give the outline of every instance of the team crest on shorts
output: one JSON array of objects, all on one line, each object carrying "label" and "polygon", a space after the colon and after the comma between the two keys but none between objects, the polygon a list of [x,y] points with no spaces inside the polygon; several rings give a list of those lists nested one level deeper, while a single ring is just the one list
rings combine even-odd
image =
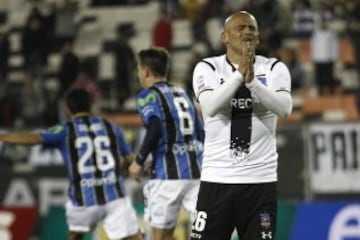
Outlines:
[{"label": "team crest on shorts", "polygon": [[260,225],[261,227],[266,229],[270,227],[271,225],[271,219],[269,213],[265,212],[264,213],[260,213]]}]

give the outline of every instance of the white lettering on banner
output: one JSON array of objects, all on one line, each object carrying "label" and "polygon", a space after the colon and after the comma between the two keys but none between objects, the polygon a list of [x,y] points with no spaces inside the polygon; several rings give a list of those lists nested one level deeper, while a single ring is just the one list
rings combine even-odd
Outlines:
[{"label": "white lettering on banner", "polygon": [[32,146],[31,149],[30,154],[28,158],[29,163],[34,166],[45,165],[52,165],[56,164],[59,165],[63,165],[63,161],[59,150],[55,149],[43,149],[43,147],[39,145],[35,145],[37,146]]},{"label": "white lettering on banner", "polygon": [[309,152],[308,156],[310,161],[309,166],[311,175],[310,180],[312,191],[320,193],[345,192],[360,191],[360,185],[353,179],[360,179],[360,124],[352,123],[345,123],[343,124],[313,124],[309,126],[309,137],[308,146]]},{"label": "white lettering on banner", "polygon": [[[348,205],[337,213],[332,222],[330,227],[328,239],[331,240],[341,240],[350,238],[353,239],[360,239],[360,205]],[[353,224],[349,224],[350,220]]]},{"label": "white lettering on banner", "polygon": [[35,204],[35,199],[32,193],[31,189],[28,184],[25,180],[15,179],[13,180],[12,180],[6,193],[3,201],[3,205],[6,206],[34,206]]},{"label": "white lettering on banner", "polygon": [[57,205],[61,205],[62,207],[65,203],[67,199],[67,192],[68,182],[66,179],[62,179],[46,178],[47,179],[43,179],[39,180],[39,204],[40,202],[39,210],[41,215],[45,215],[50,206]]},{"label": "white lettering on banner", "polygon": [[3,206],[33,206],[38,205],[40,214],[43,215],[47,213],[49,207],[55,205],[59,205],[63,206],[66,202],[67,198],[67,193],[68,181],[64,178],[44,178],[38,180],[38,202],[36,205],[35,194],[32,190],[28,183],[24,180],[20,179],[13,179],[10,183],[2,203]]},{"label": "white lettering on banner", "polygon": [[10,228],[15,219],[15,215],[13,213],[5,211],[0,211],[0,239],[5,240],[11,240],[12,238],[12,234]]}]

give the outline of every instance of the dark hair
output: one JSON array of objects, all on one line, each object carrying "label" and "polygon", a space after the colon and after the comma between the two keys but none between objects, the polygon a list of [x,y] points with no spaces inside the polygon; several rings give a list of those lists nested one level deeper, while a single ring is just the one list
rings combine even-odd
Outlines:
[{"label": "dark hair", "polygon": [[72,89],[68,91],[65,98],[66,104],[66,105],[72,114],[74,114],[80,112],[90,112],[91,110],[91,106],[92,104],[90,95],[86,90],[82,89]]},{"label": "dark hair", "polygon": [[156,47],[152,48],[141,50],[138,54],[138,61],[140,65],[143,65],[149,67],[153,75],[157,77],[165,77],[167,74],[169,66],[169,55],[167,49],[157,47],[155,48]]}]

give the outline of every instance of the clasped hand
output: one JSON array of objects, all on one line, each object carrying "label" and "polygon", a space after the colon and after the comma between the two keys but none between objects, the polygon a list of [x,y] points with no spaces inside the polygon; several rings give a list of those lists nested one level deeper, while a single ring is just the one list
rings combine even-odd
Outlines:
[{"label": "clasped hand", "polygon": [[244,47],[241,52],[242,56],[241,56],[239,64],[239,68],[238,70],[240,71],[244,78],[245,83],[249,83],[253,80],[254,76],[254,65],[253,67],[255,55],[255,50],[251,43],[249,41]]}]

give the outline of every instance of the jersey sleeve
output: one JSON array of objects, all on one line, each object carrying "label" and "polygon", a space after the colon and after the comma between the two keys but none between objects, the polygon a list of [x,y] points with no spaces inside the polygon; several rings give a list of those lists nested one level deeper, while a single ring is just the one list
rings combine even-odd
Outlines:
[{"label": "jersey sleeve", "polygon": [[273,67],[270,73],[271,83],[270,88],[274,91],[284,91],[291,92],[291,76],[289,71],[286,65],[282,62],[277,62]]},{"label": "jersey sleeve", "polygon": [[124,134],[123,129],[114,125],[112,125],[113,128],[116,135],[116,137],[118,140],[119,145],[119,149],[123,156],[127,156],[131,154],[132,153],[131,149],[126,140]]},{"label": "jersey sleeve", "polygon": [[136,105],[138,112],[139,112],[144,123],[146,126],[149,122],[149,120],[152,116],[160,118],[161,120],[160,103],[156,93],[150,89],[145,89],[137,96]]},{"label": "jersey sleeve", "polygon": [[46,147],[59,147],[62,143],[66,137],[66,129],[64,124],[58,124],[46,130],[40,132],[40,134],[43,140],[43,145]]},{"label": "jersey sleeve", "polygon": [[213,90],[214,88],[218,83],[215,74],[215,70],[214,66],[210,63],[206,61],[200,61],[195,67],[193,73],[193,88],[196,99],[198,99],[200,94],[205,91],[209,90]]}]

